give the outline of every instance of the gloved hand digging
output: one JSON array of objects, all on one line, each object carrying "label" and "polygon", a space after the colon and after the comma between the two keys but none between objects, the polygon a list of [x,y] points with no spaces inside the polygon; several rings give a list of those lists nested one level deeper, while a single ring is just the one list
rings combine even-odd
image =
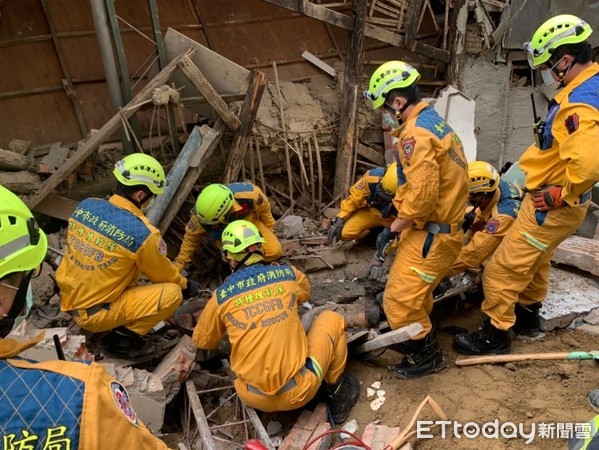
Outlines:
[{"label": "gloved hand digging", "polygon": [[345,219],[336,218],[330,228],[328,234],[327,245],[332,245],[335,241],[340,239],[342,230],[345,223]]}]

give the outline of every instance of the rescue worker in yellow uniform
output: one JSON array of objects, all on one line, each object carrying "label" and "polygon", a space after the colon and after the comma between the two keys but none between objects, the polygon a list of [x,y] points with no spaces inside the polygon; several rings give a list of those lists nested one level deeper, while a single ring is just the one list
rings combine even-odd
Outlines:
[{"label": "rescue worker in yellow uniform", "polygon": [[383,227],[389,227],[397,215],[393,202],[397,187],[397,173],[396,162],[386,167],[378,167],[367,171],[361,179],[350,188],[349,195],[341,203],[339,212],[328,234],[328,244],[331,245],[336,238],[343,241],[358,240],[364,239],[372,229]]},{"label": "rescue worker in yellow uniform", "polygon": [[184,238],[175,264],[181,271],[189,263],[205,235],[216,245],[220,248],[222,231],[230,223],[236,220],[243,219],[251,222],[259,229],[265,240],[264,245],[264,258],[267,262],[279,259],[282,255],[282,248],[278,239],[272,231],[275,225],[275,220],[272,214],[269,200],[259,188],[251,183],[241,182],[226,184],[212,184],[203,189],[197,199],[186,228]]},{"label": "rescue worker in yellow uniform", "polygon": [[416,69],[402,61],[390,61],[377,68],[370,79],[369,89],[364,96],[370,98],[375,108],[383,107],[394,112],[400,124],[393,134],[399,139],[397,160],[398,176],[398,187],[394,201],[399,216],[390,226],[391,232],[401,233],[397,252],[391,267],[383,298],[383,307],[391,328],[395,329],[417,322],[422,324],[423,331],[403,347],[405,355],[402,361],[394,368],[394,374],[401,378],[413,378],[443,369],[446,365],[429,317],[433,304],[433,291],[456,259],[463,245],[462,223],[468,195],[467,164],[461,141],[449,125],[426,103],[422,101],[417,85],[420,75]]},{"label": "rescue worker in yellow uniform", "polygon": [[[117,163],[113,172],[117,180],[116,194],[106,200],[92,198],[84,200],[79,204],[69,220],[65,255],[56,273],[57,283],[61,291],[61,310],[70,314],[83,329],[95,332],[113,331],[101,341],[107,349],[118,355],[134,359],[155,351],[147,340],[142,339],[156,324],[172,315],[183,299],[182,290],[190,291],[186,280],[166,256],[166,245],[159,232],[144,215],[143,211],[155,195],[163,192],[166,180],[163,168],[155,159],[148,155],[138,153],[129,155]],[[138,285],[141,273],[146,275],[151,284]]]},{"label": "rescue worker in yellow uniform", "polygon": [[592,63],[592,49],[587,40],[592,32],[590,25],[576,16],[560,15],[549,20],[539,27],[526,47],[531,67],[545,69],[544,79],[550,78],[564,86],[550,103],[545,123],[540,126],[539,143],[531,145],[518,161],[525,174],[525,187],[528,192],[516,221],[486,266],[483,276],[484,301],[481,308],[486,316],[482,329],[473,333],[457,335],[453,343],[457,351],[467,354],[510,353],[511,342],[508,330],[513,327],[517,333],[533,335],[539,331],[539,309],[546,296],[550,269],[550,260],[556,247],[576,230],[582,222],[589,207],[592,187],[599,179],[599,159],[596,152],[599,139],[599,64]]},{"label": "rescue worker in yellow uniform", "polygon": [[501,242],[514,222],[520,209],[523,192],[516,185],[500,179],[498,171],[488,162],[476,161],[468,164],[469,192],[469,203],[474,209],[467,214],[466,222],[469,216],[473,218],[472,224],[464,230],[470,233],[470,240],[462,249],[457,259],[452,266],[447,275],[451,276],[466,271],[475,273],[480,272],[483,263],[489,259]]},{"label": "rescue worker in yellow uniform", "polygon": [[167,450],[166,444],[154,437],[139,420],[131,404],[125,388],[108,374],[103,367],[96,363],[88,364],[55,360],[39,363],[34,363],[18,358],[18,354],[40,341],[42,335],[30,341],[23,342],[5,338],[11,330],[16,319],[25,308],[28,285],[34,271],[42,262],[46,254],[47,238],[23,202],[16,195],[0,185],[0,441],[3,449],[62,449],[66,450],[116,448]]},{"label": "rescue worker in yellow uniform", "polygon": [[226,332],[231,345],[231,368],[236,375],[235,389],[244,403],[254,408],[268,412],[292,410],[303,406],[315,397],[322,383],[326,385],[327,401],[334,423],[345,422],[350,410],[359,398],[359,384],[356,378],[344,373],[347,355],[347,345],[343,317],[333,311],[324,311],[314,320],[307,337],[298,314],[298,306],[310,298],[310,285],[304,274],[289,264],[265,263],[263,255],[263,238],[254,224],[243,219],[228,224],[222,234],[222,254],[233,272],[213,294],[202,313],[193,335],[193,341],[198,348],[215,349]]}]

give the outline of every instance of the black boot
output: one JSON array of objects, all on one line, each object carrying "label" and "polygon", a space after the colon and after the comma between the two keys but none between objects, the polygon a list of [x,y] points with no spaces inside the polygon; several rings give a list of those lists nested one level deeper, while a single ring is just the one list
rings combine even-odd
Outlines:
[{"label": "black boot", "polygon": [[535,337],[539,335],[541,331],[540,328],[540,320],[539,311],[541,307],[541,303],[536,303],[531,305],[523,306],[517,303],[515,309],[516,321],[512,329],[513,329],[515,333],[531,337]]},{"label": "black boot", "polygon": [[100,341],[102,347],[105,352],[118,357],[130,360],[134,360],[146,357],[153,354],[156,350],[156,346],[146,339],[134,332],[124,327],[120,327],[113,330]]},{"label": "black boot", "polygon": [[508,331],[498,329],[491,324],[490,319],[486,316],[482,329],[469,334],[465,333],[456,335],[454,339],[454,348],[460,353],[469,355],[504,354],[511,353],[511,340]]},{"label": "black boot", "polygon": [[341,424],[346,420],[352,407],[356,404],[359,398],[360,390],[359,383],[355,376],[348,374],[343,374],[335,384],[326,384],[326,390],[327,402],[331,415],[332,419],[335,424]]},{"label": "black boot", "polygon": [[443,369],[448,366],[445,361],[437,339],[434,328],[424,339],[409,341],[409,344],[405,346],[405,355],[400,364],[395,367],[393,372],[396,377],[404,379],[417,378]]}]

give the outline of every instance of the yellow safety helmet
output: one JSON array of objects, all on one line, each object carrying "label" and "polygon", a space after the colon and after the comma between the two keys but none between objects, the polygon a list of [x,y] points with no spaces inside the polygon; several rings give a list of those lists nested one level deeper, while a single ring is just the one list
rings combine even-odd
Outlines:
[{"label": "yellow safety helmet", "polygon": [[221,222],[225,219],[233,204],[234,198],[232,191],[226,186],[222,184],[211,184],[202,190],[195,203],[195,211],[201,224],[214,225]]},{"label": "yellow safety helmet", "polygon": [[0,279],[12,273],[33,270],[41,264],[46,254],[47,248],[47,238],[45,234],[39,227],[31,212],[19,197],[4,187],[0,185]]},{"label": "yellow safety helmet", "polygon": [[134,153],[124,157],[124,158],[116,163],[113,173],[120,183],[127,186],[146,186],[153,194],[157,195],[164,192],[164,187],[168,184],[163,167],[156,159],[149,155],[141,153]]},{"label": "yellow safety helmet", "polygon": [[381,180],[381,184],[385,192],[390,195],[395,195],[398,185],[397,164],[398,163],[394,162],[387,166],[384,174]]},{"label": "yellow safety helmet", "polygon": [[592,32],[592,28],[588,23],[574,15],[565,14],[554,17],[548,20],[539,27],[534,34],[530,42],[524,43],[524,48],[527,53],[529,64],[531,68],[535,69],[546,63],[557,48],[562,45],[579,43],[588,39]]},{"label": "yellow safety helmet", "polygon": [[258,260],[261,260],[263,255],[262,245],[265,241],[257,227],[251,222],[244,220],[236,220],[228,225],[223,231],[222,236],[222,251],[224,259],[231,258],[240,261],[246,256],[250,247],[256,245],[258,246],[258,251],[256,252],[259,256]]},{"label": "yellow safety helmet", "polygon": [[475,161],[468,164],[469,192],[471,194],[484,193],[493,192],[498,187],[500,176],[497,170],[490,164],[484,161]]},{"label": "yellow safety helmet", "polygon": [[364,92],[364,97],[372,100],[374,109],[380,108],[383,104],[387,95],[391,90],[408,87],[417,82],[420,78],[419,72],[413,67],[402,61],[389,61],[378,67],[370,78],[369,89]]}]

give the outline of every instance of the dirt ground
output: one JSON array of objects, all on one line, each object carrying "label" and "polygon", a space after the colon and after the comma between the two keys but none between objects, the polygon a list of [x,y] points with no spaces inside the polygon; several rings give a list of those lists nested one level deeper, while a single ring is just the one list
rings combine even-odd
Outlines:
[{"label": "dirt ground", "polygon": [[[532,424],[547,423],[585,423],[595,415],[587,403],[586,396],[590,390],[599,387],[599,365],[591,361],[540,361],[501,365],[485,365],[457,368],[454,363],[458,355],[452,348],[453,336],[440,330],[439,338],[449,368],[417,380],[402,380],[395,378],[389,368],[400,361],[401,355],[389,349],[380,355],[369,355],[369,359],[350,359],[347,369],[358,377],[361,384],[360,400],[352,410],[348,420],[355,419],[359,426],[356,435],[361,436],[365,426],[374,421],[387,426],[406,426],[419,404],[429,393],[450,419],[461,423],[474,422],[481,424],[498,419],[500,424],[507,422],[523,424],[525,432],[530,432]],[[480,437],[474,439],[456,438],[448,428],[448,436],[442,439],[436,431],[434,439],[411,440],[414,450],[451,449],[483,449],[500,450],[532,449],[547,450],[568,448],[565,439],[542,439],[537,437],[528,445],[523,438],[505,439],[488,439]],[[541,340],[535,341],[517,339],[513,341],[513,353],[544,352],[563,352],[599,349],[599,337],[574,330],[561,330],[548,333]],[[335,280],[351,280],[363,270],[372,255],[372,250],[365,247],[355,247],[345,252],[349,265],[330,271],[320,271],[308,275],[313,285]],[[435,306],[434,314],[439,330],[450,324],[474,330],[482,323],[482,315],[478,306],[474,305],[465,311],[457,311],[452,300]],[[265,426],[271,420],[283,423],[283,437],[299,416],[299,411],[260,415]],[[367,398],[367,389],[374,381],[380,381],[386,400],[379,410],[373,411],[369,406],[374,397]],[[420,419],[435,420],[434,414],[426,406]]]}]

